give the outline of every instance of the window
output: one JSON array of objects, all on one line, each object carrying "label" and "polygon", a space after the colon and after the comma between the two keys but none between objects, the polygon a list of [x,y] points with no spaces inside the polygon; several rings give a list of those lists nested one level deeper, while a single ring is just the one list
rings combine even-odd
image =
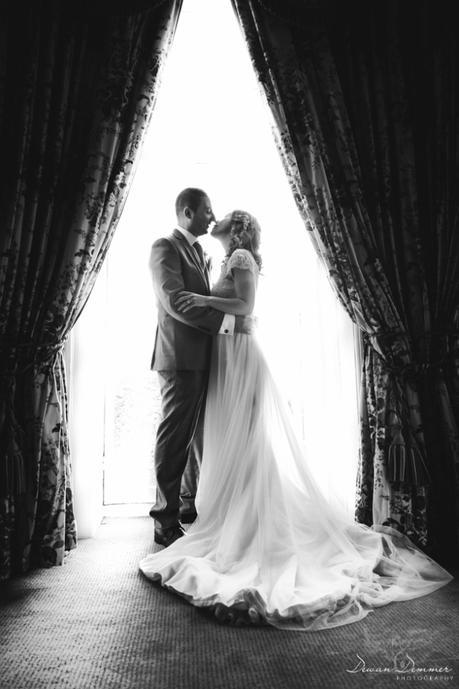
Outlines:
[{"label": "window", "polygon": [[[208,192],[217,218],[238,207],[252,212],[261,223],[264,266],[258,297],[260,331],[270,362],[292,410],[298,430],[305,439],[310,465],[327,495],[335,494],[352,514],[353,510],[358,433],[353,327],[333,293],[296,208],[272,136],[270,111],[262,98],[240,29],[228,0],[187,1],[183,7],[174,42],[162,78],[162,84],[133,184],[107,259],[104,298],[99,284],[99,301],[103,301],[105,388],[104,503],[149,503],[153,498],[153,450],[156,426],[160,412],[156,375],[148,370],[154,341],[156,312],[148,264],[151,242],[174,229],[174,204],[177,193],[186,186],[199,186]],[[220,248],[211,237],[203,239],[206,250],[213,255],[216,271],[222,258]]]}]

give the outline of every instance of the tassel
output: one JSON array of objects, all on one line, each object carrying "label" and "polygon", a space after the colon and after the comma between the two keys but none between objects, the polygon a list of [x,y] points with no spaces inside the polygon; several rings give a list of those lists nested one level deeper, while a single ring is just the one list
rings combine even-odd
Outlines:
[{"label": "tassel", "polygon": [[6,459],[7,463],[7,471],[9,475],[7,480],[13,494],[18,495],[25,492],[25,477],[24,460],[23,455],[15,438],[12,438],[8,446]]},{"label": "tassel", "polygon": [[410,444],[407,446],[404,441],[399,429],[395,434],[389,447],[387,464],[388,474],[388,481],[395,482],[408,483],[414,486],[424,486],[430,484],[430,476],[422,454],[416,446]]},{"label": "tassel", "polygon": [[430,484],[430,475],[421,452],[416,446],[410,446],[408,455],[409,459],[407,470],[407,481],[413,485],[418,486],[424,486]]},{"label": "tassel", "polygon": [[21,448],[21,444],[24,434],[16,418],[13,406],[14,402],[15,388],[14,382],[11,382],[9,388],[4,391],[0,407],[0,427],[2,431],[0,439],[0,455],[2,455],[0,463],[0,495],[4,497],[21,494],[25,492],[25,466],[23,454]]},{"label": "tassel", "polygon": [[25,468],[23,455],[13,431],[10,432],[8,440],[5,442],[3,456],[0,466],[0,492],[2,496],[17,495],[25,492]]},{"label": "tassel", "polygon": [[398,429],[389,447],[388,456],[388,479],[392,482],[401,482],[405,481],[406,471],[406,447],[401,433]]}]

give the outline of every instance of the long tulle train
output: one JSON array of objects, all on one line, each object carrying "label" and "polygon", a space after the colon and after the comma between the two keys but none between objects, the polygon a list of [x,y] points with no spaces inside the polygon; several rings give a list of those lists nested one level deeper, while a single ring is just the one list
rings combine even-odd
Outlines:
[{"label": "long tulle train", "polygon": [[389,527],[368,527],[351,521],[337,505],[329,504],[323,497],[308,468],[304,451],[293,430],[289,417],[255,338],[246,334],[232,337],[218,336],[214,346],[205,416],[204,453],[197,499],[198,518],[183,537],[167,548],[143,558],[139,567],[146,576],[183,596],[193,605],[209,607],[219,618],[240,623],[268,624],[281,628],[303,630],[323,629],[359,621],[375,608],[394,601],[403,601],[431,593],[451,580],[450,574],[420,550],[406,537]]}]

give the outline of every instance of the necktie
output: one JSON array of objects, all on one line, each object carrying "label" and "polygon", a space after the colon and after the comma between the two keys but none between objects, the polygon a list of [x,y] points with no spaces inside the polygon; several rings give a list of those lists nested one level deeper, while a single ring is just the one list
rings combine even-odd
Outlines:
[{"label": "necktie", "polygon": [[199,242],[197,241],[192,245],[196,252],[198,256],[200,264],[204,271],[205,267],[205,263],[204,258],[203,249]]}]

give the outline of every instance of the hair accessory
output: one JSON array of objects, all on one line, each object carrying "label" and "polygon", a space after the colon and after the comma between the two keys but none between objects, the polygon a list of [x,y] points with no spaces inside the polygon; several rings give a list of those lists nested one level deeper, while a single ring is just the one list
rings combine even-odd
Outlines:
[{"label": "hair accessory", "polygon": [[252,218],[251,218],[250,214],[244,211],[234,211],[232,215],[232,220],[238,222],[242,222],[242,231],[246,231],[251,225]]}]

